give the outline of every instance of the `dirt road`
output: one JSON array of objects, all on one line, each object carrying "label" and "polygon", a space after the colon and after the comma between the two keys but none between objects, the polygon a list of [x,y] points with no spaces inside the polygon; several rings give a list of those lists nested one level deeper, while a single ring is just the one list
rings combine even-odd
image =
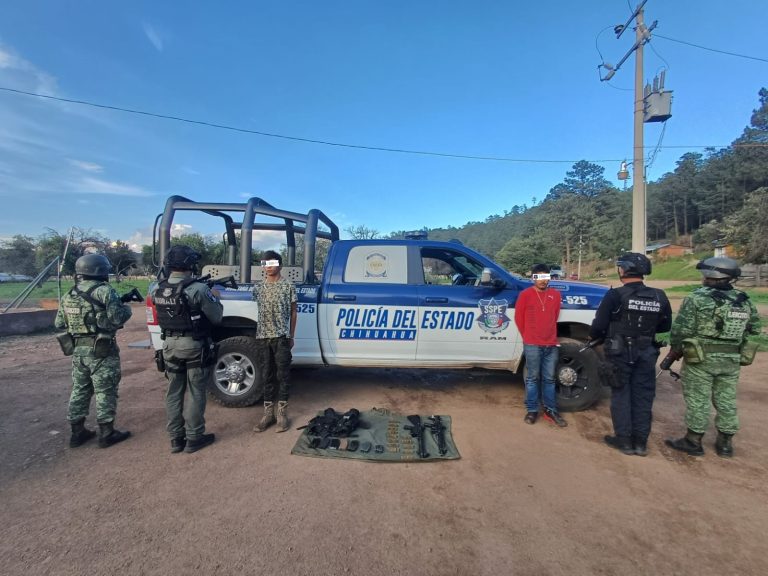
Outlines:
[{"label": "dirt road", "polygon": [[545,423],[523,425],[522,382],[505,373],[319,369],[295,371],[291,413],[296,427],[323,408],[384,407],[403,413],[449,413],[461,460],[430,463],[385,464],[291,456],[289,452],[299,432],[252,434],[258,408],[226,409],[210,402],[207,414],[209,430],[217,433],[217,443],[195,454],[171,455],[164,429],[164,379],[154,368],[149,350],[127,348],[127,343],[145,338],[142,306],[136,306],[133,319],[119,337],[123,352],[123,375],[117,427],[131,429],[134,438],[105,451],[92,444],[70,451],[65,418],[69,386],[69,360],[61,356],[51,334],[0,339],[0,570],[7,575],[145,575],[164,574],[321,575],[340,574],[393,575],[707,575],[768,573],[768,487],[768,392],[765,386],[768,353],[742,372],[740,396],[741,433],[735,438],[736,457],[729,462],[714,455],[712,431],[706,437],[707,456],[697,459],[672,452],[663,445],[663,437],[681,434],[683,405],[679,387],[665,375],[660,378],[649,457],[624,456],[603,445],[602,436],[611,431],[607,401],[586,412],[567,415],[568,429],[556,429]]}]

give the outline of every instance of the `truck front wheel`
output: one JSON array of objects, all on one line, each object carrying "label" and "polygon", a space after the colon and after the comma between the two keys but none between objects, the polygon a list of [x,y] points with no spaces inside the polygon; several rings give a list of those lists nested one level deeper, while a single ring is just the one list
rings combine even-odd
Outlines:
[{"label": "truck front wheel", "polygon": [[600,397],[602,390],[602,384],[599,371],[600,357],[592,348],[579,352],[585,344],[569,338],[560,338],[559,358],[556,370],[556,391],[558,408],[562,411],[577,411],[584,410],[592,406]]},{"label": "truck front wheel", "polygon": [[218,344],[218,356],[214,368],[209,390],[214,399],[221,404],[228,407],[240,407],[251,406],[260,400],[263,395],[263,386],[258,366],[255,342],[251,338],[240,336],[225,339]]}]

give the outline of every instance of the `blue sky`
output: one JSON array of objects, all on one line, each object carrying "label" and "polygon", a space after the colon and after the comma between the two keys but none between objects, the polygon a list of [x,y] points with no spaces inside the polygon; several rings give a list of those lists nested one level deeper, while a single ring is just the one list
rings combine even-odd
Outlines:
[{"label": "blue sky", "polygon": [[[230,131],[0,91],[0,239],[21,233],[37,237],[50,227],[63,233],[73,225],[138,245],[150,243],[152,223],[169,195],[180,194],[195,200],[238,202],[255,195],[281,208],[300,212],[319,207],[342,227],[364,225],[382,232],[460,225],[540,199],[582,158],[606,166],[606,177],[614,180],[621,158],[631,159],[634,59],[628,60],[610,83],[599,81],[598,66],[603,60],[615,65],[634,43],[633,30],[616,39],[612,27],[626,21],[636,3],[622,0],[544,1],[373,0],[104,2],[95,0],[26,2],[5,0],[0,21],[0,87],[156,113],[294,137],[365,146],[529,160],[520,162],[463,159],[328,146]],[[672,39],[768,60],[764,39],[765,3],[755,0],[649,0],[645,6],[645,24],[658,20],[654,38],[645,48],[645,79],[666,68],[666,88],[674,91],[673,112],[648,178],[654,180],[672,169],[682,153],[729,144],[747,126],[761,87],[768,85],[768,62],[725,55],[668,40]],[[185,215],[176,220],[188,230],[219,234],[204,220]],[[645,125],[645,145],[652,148],[659,141],[661,124]]]}]

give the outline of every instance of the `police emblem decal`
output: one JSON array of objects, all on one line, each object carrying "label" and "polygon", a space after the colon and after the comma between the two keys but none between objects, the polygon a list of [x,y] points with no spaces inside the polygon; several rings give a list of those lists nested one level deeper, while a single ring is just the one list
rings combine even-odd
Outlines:
[{"label": "police emblem decal", "polygon": [[365,260],[365,277],[380,278],[387,278],[387,257],[383,254],[375,252],[368,255]]},{"label": "police emblem decal", "polygon": [[480,309],[481,313],[477,320],[477,324],[482,330],[494,334],[504,331],[508,326],[510,322],[510,318],[506,315],[508,304],[507,300],[496,300],[492,298],[477,301]]},{"label": "police emblem decal", "polygon": [[163,297],[170,297],[173,293],[173,289],[171,288],[165,288],[162,293]]}]

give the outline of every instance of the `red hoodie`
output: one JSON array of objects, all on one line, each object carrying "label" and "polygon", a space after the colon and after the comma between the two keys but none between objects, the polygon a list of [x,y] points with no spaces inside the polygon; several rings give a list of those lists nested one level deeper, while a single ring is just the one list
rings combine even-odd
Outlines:
[{"label": "red hoodie", "polygon": [[558,344],[557,333],[557,321],[561,306],[561,296],[559,291],[549,287],[544,291],[539,291],[534,285],[521,292],[515,306],[515,322],[522,337],[524,344],[543,346],[552,346]]}]

